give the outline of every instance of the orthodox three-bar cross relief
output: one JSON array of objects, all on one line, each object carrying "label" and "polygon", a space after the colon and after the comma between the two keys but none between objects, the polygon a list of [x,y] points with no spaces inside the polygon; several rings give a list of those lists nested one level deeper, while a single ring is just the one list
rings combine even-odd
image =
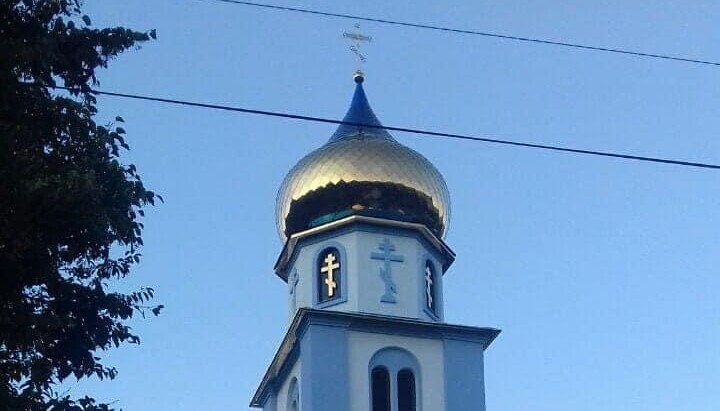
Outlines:
[{"label": "orthodox three-bar cross relief", "polygon": [[321,268],[321,273],[325,274],[324,283],[326,287],[327,291],[328,298],[331,298],[335,296],[335,291],[337,287],[337,283],[335,280],[335,270],[339,270],[340,265],[333,253],[329,252],[324,260],[324,264]]},{"label": "orthodox three-bar cross relief", "polygon": [[392,281],[391,262],[403,262],[404,260],[403,256],[394,254],[395,248],[386,237],[380,244],[379,247],[380,252],[371,252],[371,259],[382,260],[384,265],[380,268],[380,276],[384,283],[385,291],[380,301],[386,303],[396,303],[397,285]]},{"label": "orthodox three-bar cross relief", "polygon": [[[360,24],[355,24],[354,27],[358,31],[354,32],[344,32],[343,37],[350,40],[352,43],[349,49],[356,55],[359,60],[359,64],[360,66],[366,62],[367,58],[362,54],[361,49],[361,42],[372,42],[372,37],[359,33]],[[359,66],[356,73],[363,74]]]},{"label": "orthodox three-bar cross relief", "polygon": [[433,305],[434,303],[433,298],[433,294],[432,290],[433,284],[432,271],[429,265],[426,265],[425,272],[426,297],[426,300],[428,309],[432,310],[434,309]]}]

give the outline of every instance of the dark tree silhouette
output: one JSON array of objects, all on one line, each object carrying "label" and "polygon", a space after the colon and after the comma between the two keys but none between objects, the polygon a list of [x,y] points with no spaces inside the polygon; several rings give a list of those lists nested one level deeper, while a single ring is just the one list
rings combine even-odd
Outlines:
[{"label": "dark tree silhouette", "polygon": [[[0,0],[0,410],[108,410],[112,408],[88,396],[76,399],[56,389],[65,378],[114,378],[117,370],[101,363],[100,352],[125,343],[140,343],[126,322],[135,314],[158,313],[162,307],[149,305],[154,291],[148,287],[126,295],[109,290],[110,283],[129,274],[131,267],[139,261],[140,254],[143,208],[162,198],[145,188],[133,165],[124,165],[118,156],[127,149],[120,117],[105,125],[95,123],[96,101],[91,88],[97,85],[96,72],[120,53],[155,37],[154,31],[143,33],[120,27],[99,29],[92,27],[90,18],[81,12],[81,0]],[[67,87],[70,91],[52,89],[55,85]]]}]

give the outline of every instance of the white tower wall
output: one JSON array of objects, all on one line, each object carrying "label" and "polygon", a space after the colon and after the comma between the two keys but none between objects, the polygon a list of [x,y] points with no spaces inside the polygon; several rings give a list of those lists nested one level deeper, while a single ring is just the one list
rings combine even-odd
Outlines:
[{"label": "white tower wall", "polygon": [[[443,321],[442,266],[449,264],[430,242],[426,241],[423,236],[411,230],[401,230],[391,227],[376,226],[371,229],[360,226],[343,227],[342,232],[330,235],[316,234],[312,237],[298,243],[286,269],[288,277],[289,321],[299,308],[314,308],[402,317],[433,321]],[[333,247],[340,252],[340,296],[334,300],[323,303],[318,301],[318,259],[323,260],[322,251]],[[397,260],[388,262],[390,277],[396,288],[390,294],[393,302],[388,301],[386,283],[381,274],[386,262],[380,258],[384,253],[381,247],[388,245],[393,249],[387,252]],[[428,262],[432,265],[434,274],[433,310],[427,308],[426,266]]]}]

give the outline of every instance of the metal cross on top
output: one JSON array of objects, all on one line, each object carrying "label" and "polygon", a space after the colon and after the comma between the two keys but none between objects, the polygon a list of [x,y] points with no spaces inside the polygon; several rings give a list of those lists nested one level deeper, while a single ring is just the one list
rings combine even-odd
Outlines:
[{"label": "metal cross on top", "polygon": [[324,258],[325,265],[321,267],[321,273],[327,273],[327,276],[324,280],[325,285],[326,283],[328,297],[331,298],[334,296],[337,285],[334,276],[334,270],[339,269],[340,265],[336,260],[336,259],[332,252],[327,254],[325,260]]},{"label": "metal cross on top", "polygon": [[404,260],[403,256],[392,254],[395,248],[386,237],[379,245],[380,252],[372,252],[370,258],[384,261],[383,267],[380,268],[380,278],[384,281],[385,289],[385,293],[381,298],[381,302],[390,303],[395,303],[396,301],[395,295],[397,292],[397,288],[391,277],[391,262],[403,262]]},{"label": "metal cross on top", "polygon": [[[360,27],[359,23],[354,25],[354,27],[357,31],[355,32],[344,32],[343,37],[350,40],[352,43],[349,49],[357,56],[359,60],[361,65],[367,61],[366,57],[360,52],[361,42],[372,42],[372,37],[362,34],[358,32]],[[360,75],[363,72],[359,69],[357,71]]]}]

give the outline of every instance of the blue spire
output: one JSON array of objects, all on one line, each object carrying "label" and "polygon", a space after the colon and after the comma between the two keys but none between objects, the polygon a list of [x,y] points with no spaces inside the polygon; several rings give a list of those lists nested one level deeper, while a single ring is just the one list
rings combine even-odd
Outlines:
[{"label": "blue spire", "polygon": [[[374,113],[369,104],[362,85],[364,79],[362,75],[358,73],[354,78],[357,85],[349,108],[343,120],[345,122],[378,126],[383,126]],[[329,140],[329,142],[334,142],[349,137],[356,137],[360,131],[363,137],[370,137],[394,140],[390,134],[384,129],[373,127],[365,127],[345,124],[341,124]]]}]

